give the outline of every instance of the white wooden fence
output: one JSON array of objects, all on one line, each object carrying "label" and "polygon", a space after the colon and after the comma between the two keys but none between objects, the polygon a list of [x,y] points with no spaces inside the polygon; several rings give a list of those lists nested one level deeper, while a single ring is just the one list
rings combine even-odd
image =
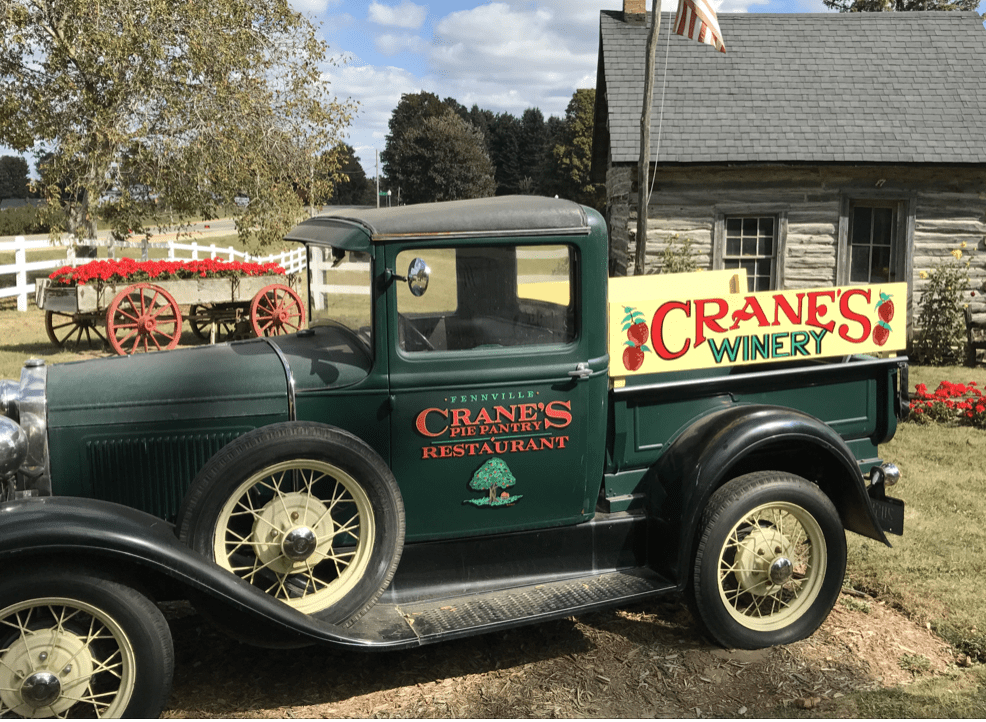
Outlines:
[{"label": "white wooden fence", "polygon": [[[14,285],[0,288],[0,298],[17,297],[17,311],[27,311],[28,301],[35,294],[35,283],[28,280],[28,272],[52,270],[68,265],[77,267],[94,259],[88,258],[77,258],[74,246],[57,246],[46,240],[27,240],[21,235],[12,241],[0,242],[0,253],[14,253],[15,259],[13,264],[0,265],[0,277],[14,275]],[[300,246],[292,250],[261,257],[251,255],[229,247],[225,248],[196,243],[179,243],[172,241],[154,243],[146,242],[139,243],[127,242],[114,242],[113,248],[129,247],[142,249],[142,257],[147,260],[149,248],[167,248],[167,260],[198,260],[208,258],[214,259],[219,258],[229,261],[238,260],[262,263],[277,262],[289,273],[296,273],[305,269],[305,249]],[[62,249],[66,252],[64,258],[28,261],[28,251]],[[105,241],[95,245],[107,245]]]}]

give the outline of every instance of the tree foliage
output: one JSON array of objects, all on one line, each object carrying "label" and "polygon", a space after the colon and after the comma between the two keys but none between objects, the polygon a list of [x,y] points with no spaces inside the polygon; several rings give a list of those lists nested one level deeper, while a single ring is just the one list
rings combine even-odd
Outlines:
[{"label": "tree foliage", "polygon": [[594,119],[595,89],[577,89],[568,105],[559,141],[553,148],[553,157],[555,166],[554,175],[561,189],[559,195],[596,208],[601,208],[604,201],[601,185],[592,182],[590,175],[591,171]]},{"label": "tree foliage", "polygon": [[401,199],[409,204],[433,201],[447,201],[492,196],[495,188],[492,164],[484,149],[482,133],[448,108],[442,115],[426,117],[417,126],[405,132],[401,160]]},{"label": "tree foliage", "polygon": [[[30,149],[48,158],[42,186],[54,214],[65,205],[67,231],[81,238],[93,238],[96,213],[109,217],[118,236],[130,229],[139,230],[164,207],[179,220],[197,213],[209,217],[241,192],[251,199],[237,223],[241,236],[255,246],[276,240],[303,215],[302,198],[326,195],[339,167],[325,166],[324,150],[334,147],[356,108],[331,96],[322,75],[328,52],[309,22],[284,0],[212,0],[206,3],[159,0],[0,0],[0,142],[23,152]],[[98,207],[96,202],[116,185],[121,193],[118,201]]]},{"label": "tree foliage", "polygon": [[981,0],[823,0],[827,7],[843,12],[916,11],[925,11],[976,10]]},{"label": "tree foliage", "polygon": [[340,170],[343,176],[336,184],[329,202],[334,205],[371,205],[375,203],[375,187],[371,179],[369,179],[359,160],[353,147],[348,144],[343,144],[340,149],[341,157],[341,166]]},{"label": "tree foliage", "polygon": [[24,158],[17,156],[2,156],[0,160],[0,199],[12,198],[19,199],[28,198],[28,164]]},{"label": "tree foliage", "polygon": [[508,112],[494,113],[475,105],[468,110],[454,98],[439,99],[435,94],[424,92],[403,95],[390,120],[386,148],[381,154],[388,188],[401,187],[401,202],[418,202],[439,199],[437,188],[418,193],[410,181],[413,172],[416,182],[435,182],[422,179],[422,154],[417,144],[422,136],[422,127],[428,119],[452,114],[477,133],[473,137],[492,164],[496,195],[527,194],[558,196],[600,208],[605,200],[601,187],[589,180],[591,158],[595,90],[576,90],[563,119],[552,116],[546,119],[539,108],[527,108],[519,118]]}]

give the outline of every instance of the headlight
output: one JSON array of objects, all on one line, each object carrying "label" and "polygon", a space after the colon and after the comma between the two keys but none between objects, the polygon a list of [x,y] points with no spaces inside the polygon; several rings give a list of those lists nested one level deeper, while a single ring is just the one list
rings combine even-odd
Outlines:
[{"label": "headlight", "polygon": [[0,417],[0,478],[6,479],[19,470],[27,457],[28,449],[27,435],[16,422],[6,417]]},{"label": "headlight", "polygon": [[0,470],[0,478],[6,485],[4,493],[13,493],[19,496],[50,495],[51,487],[48,467],[46,382],[47,372],[44,360],[32,359],[25,363],[19,382],[7,380],[0,381]]}]

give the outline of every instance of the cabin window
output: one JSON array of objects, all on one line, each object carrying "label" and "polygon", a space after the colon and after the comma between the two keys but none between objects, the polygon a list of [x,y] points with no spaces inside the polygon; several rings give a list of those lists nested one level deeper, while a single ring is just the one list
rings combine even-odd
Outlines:
[{"label": "cabin window", "polygon": [[893,247],[896,234],[896,222],[895,203],[867,203],[857,202],[852,204],[850,210],[849,233],[850,264],[849,275],[849,282],[865,284],[887,282],[894,280],[893,264],[895,256]]},{"label": "cabin window", "polygon": [[415,297],[403,283],[397,288],[398,344],[404,352],[462,351],[571,343],[576,336],[575,291],[575,248],[564,245],[525,246],[505,245],[477,246],[465,245],[457,248],[415,248],[401,251],[397,257],[396,268],[405,269],[414,258],[423,258],[430,270],[430,281],[425,294]]},{"label": "cabin window", "polygon": [[725,237],[723,251],[723,268],[745,268],[750,292],[755,292],[771,290],[775,284],[777,249],[777,216],[726,216],[724,222]]}]

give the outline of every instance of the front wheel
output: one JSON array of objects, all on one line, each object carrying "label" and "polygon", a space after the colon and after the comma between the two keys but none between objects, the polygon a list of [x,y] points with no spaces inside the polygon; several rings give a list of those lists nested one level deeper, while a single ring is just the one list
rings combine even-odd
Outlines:
[{"label": "front wheel", "polygon": [[167,622],[154,604],[136,590],[83,569],[43,565],[24,573],[5,571],[0,587],[0,715],[36,718],[61,717],[158,717],[170,692],[173,670],[173,646]]},{"label": "front wheel", "polygon": [[238,438],[217,454],[196,477],[178,515],[179,539],[216,563],[293,608],[332,623],[352,623],[368,610],[393,578],[403,545],[404,515],[399,489],[386,463],[365,443],[343,430],[319,424],[288,422],[257,429]]},{"label": "front wheel", "polygon": [[756,472],[732,480],[714,493],[702,518],[702,535],[697,549],[692,588],[696,612],[712,637],[726,647],[753,649],[790,643],[810,636],[825,620],[839,596],[846,569],[845,533],[837,509],[819,487],[795,475],[777,472]]}]

